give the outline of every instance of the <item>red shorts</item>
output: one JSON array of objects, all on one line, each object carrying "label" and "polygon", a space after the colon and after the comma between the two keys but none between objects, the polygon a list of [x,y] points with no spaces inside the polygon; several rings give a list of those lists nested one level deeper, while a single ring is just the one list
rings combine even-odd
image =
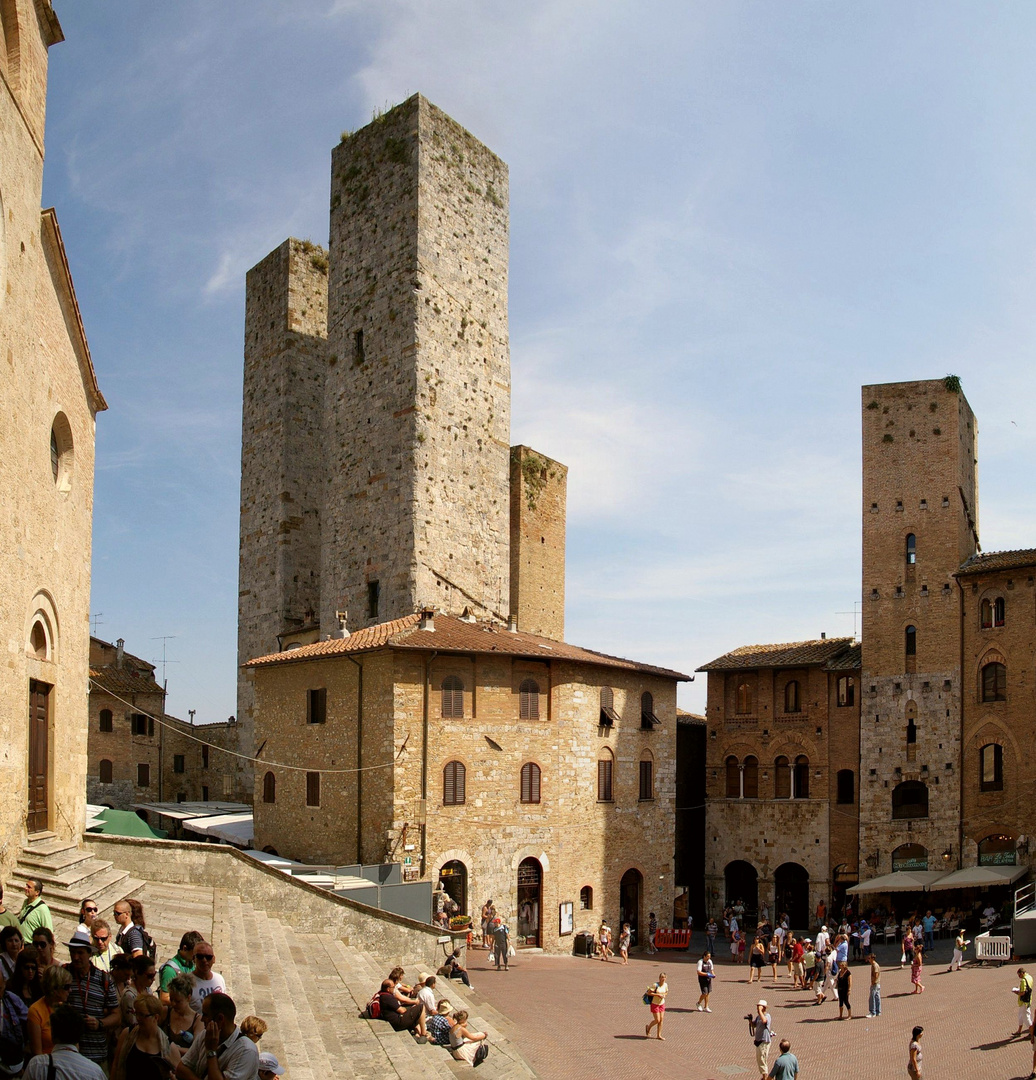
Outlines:
[{"label": "red shorts", "polygon": [[664,1014],[665,1008],[665,1004],[650,1004],[650,1011],[652,1014],[659,1015]]}]

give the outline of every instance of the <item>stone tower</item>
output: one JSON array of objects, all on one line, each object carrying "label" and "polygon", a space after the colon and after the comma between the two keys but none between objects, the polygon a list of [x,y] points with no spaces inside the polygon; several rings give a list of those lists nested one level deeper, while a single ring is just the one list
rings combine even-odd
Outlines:
[{"label": "stone tower", "polygon": [[[320,550],[323,489],[323,442],[324,376],[327,364],[327,253],[310,243],[289,238],[247,274],[240,523],[238,653],[240,666],[255,656],[277,651],[284,634],[304,632],[315,624],[320,603]],[[249,669],[241,669],[238,688],[238,713],[244,745],[251,747],[252,687]]]},{"label": "stone tower", "polygon": [[516,619],[518,630],[564,640],[565,565],[567,467],[525,446],[518,445],[511,448],[510,469],[510,614]]},{"label": "stone tower", "polygon": [[870,876],[892,871],[890,855],[898,849],[900,865],[925,862],[931,871],[957,865],[959,839],[961,714],[959,593],[953,574],[978,548],[976,421],[956,379],[864,386],[863,391],[863,629],[861,725],[861,759],[866,765],[860,784],[860,858],[872,858]]},{"label": "stone tower", "polygon": [[466,606],[479,616],[505,619],[509,593],[509,444],[510,376],[507,311],[508,229],[506,165],[437,107],[417,94],[342,141],[332,154],[328,344],[324,433],[325,509],[322,524],[321,627],[336,627],[336,611],[348,612],[349,628],[408,615],[425,606],[459,614]]}]

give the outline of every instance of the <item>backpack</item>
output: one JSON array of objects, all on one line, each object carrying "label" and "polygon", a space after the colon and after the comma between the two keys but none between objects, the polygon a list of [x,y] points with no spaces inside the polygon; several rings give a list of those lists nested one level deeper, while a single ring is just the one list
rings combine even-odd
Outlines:
[{"label": "backpack", "polygon": [[137,927],[142,937],[144,948],[144,952],[151,961],[155,963],[157,956],[157,944],[145,928]]},{"label": "backpack", "polygon": [[381,1011],[379,993],[375,993],[367,1004],[365,1012],[366,1017],[370,1019],[381,1019]]}]

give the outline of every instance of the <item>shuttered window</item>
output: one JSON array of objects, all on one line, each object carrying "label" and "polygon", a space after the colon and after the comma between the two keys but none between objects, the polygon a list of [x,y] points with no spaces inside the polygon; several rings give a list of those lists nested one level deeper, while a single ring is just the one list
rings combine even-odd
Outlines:
[{"label": "shuttered window", "polygon": [[540,689],[538,683],[532,679],[526,679],[520,685],[520,719],[527,720],[539,720],[539,699]]},{"label": "shuttered window", "polygon": [[600,726],[612,727],[619,719],[614,707],[614,695],[611,687],[602,687],[600,693]]},{"label": "shuttered window", "polygon": [[653,800],[653,762],[650,760],[641,760],[639,764],[640,768],[639,773],[640,786],[639,799],[643,801]]},{"label": "shuttered window", "polygon": [[537,764],[530,762],[523,764],[521,771],[521,803],[538,803],[540,799],[540,792],[541,770]]},{"label": "shuttered window", "polygon": [[465,766],[460,761],[450,761],[445,767],[443,773],[443,805],[460,805],[465,803]]},{"label": "shuttered window", "polygon": [[656,715],[654,711],[653,695],[649,692],[643,692],[641,699],[641,728],[645,730],[651,730],[662,722]]},{"label": "shuttered window", "polygon": [[464,718],[464,689],[462,680],[455,676],[449,676],[441,683],[441,717],[446,718]]},{"label": "shuttered window", "polygon": [[613,802],[613,760],[609,757],[598,760],[598,801],[605,802]]},{"label": "shuttered window", "polygon": [[307,772],[306,777],[306,806],[319,807],[320,803],[320,772]]}]

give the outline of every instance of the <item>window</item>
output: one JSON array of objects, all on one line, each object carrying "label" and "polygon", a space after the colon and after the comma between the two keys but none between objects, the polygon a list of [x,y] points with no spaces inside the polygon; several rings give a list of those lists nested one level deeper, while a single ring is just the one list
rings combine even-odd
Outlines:
[{"label": "window", "polygon": [[153,736],[154,732],[154,719],[144,714],[131,714],[131,726],[132,734],[144,736]]},{"label": "window", "polygon": [[113,732],[113,714],[111,709],[101,709],[99,716],[99,730],[102,732]]},{"label": "window", "polygon": [[639,764],[639,801],[651,801],[654,799],[653,788],[653,761],[650,759],[642,759]]},{"label": "window", "polygon": [[446,718],[464,718],[464,689],[462,680],[456,676],[449,676],[441,683],[441,717]]},{"label": "window", "polygon": [[580,891],[580,910],[593,910],[593,889],[589,886],[583,886]]},{"label": "window", "polygon": [[618,720],[618,716],[614,708],[614,696],[612,688],[608,687],[602,687],[600,693],[600,726],[612,727]]},{"label": "window", "polygon": [[178,792],[176,796],[176,803],[182,803],[186,802],[186,792]]},{"label": "window", "polygon": [[790,680],[785,687],[785,713],[797,713],[801,711],[800,700],[800,686],[797,680]]},{"label": "window", "polygon": [[150,784],[150,764],[137,764],[137,774],[136,787],[147,788]]},{"label": "window", "polygon": [[598,802],[613,802],[613,760],[609,751],[603,757],[598,760]]},{"label": "window", "polygon": [[539,720],[539,699],[540,689],[538,683],[532,679],[526,679],[521,684],[519,689],[520,705],[520,719],[527,720]]},{"label": "window", "polygon": [[892,794],[892,819],[928,818],[928,803],[929,799],[927,786],[919,781],[905,781],[894,788]]},{"label": "window", "polygon": [[907,673],[913,673],[916,669],[917,634],[916,627],[912,625],[908,625],[905,629],[905,669]]},{"label": "window", "polygon": [[1006,668],[1004,664],[997,662],[987,663],[982,669],[981,701],[985,702],[1006,701]]},{"label": "window", "polygon": [[994,626],[1001,627],[1005,625],[1005,601],[1003,597],[999,597],[994,601],[993,610],[993,618]]},{"label": "window", "polygon": [[67,493],[71,490],[71,485],[74,462],[74,453],[71,426],[64,412],[59,412],[55,417],[52,427],[50,442],[50,462],[53,475],[59,491]]},{"label": "window", "polygon": [[276,803],[276,779],[275,774],[271,771],[267,771],[264,776],[263,783],[263,802],[271,804]]},{"label": "window", "polygon": [[520,797],[522,803],[538,804],[540,800],[540,791],[541,771],[538,765],[528,761],[521,767],[521,776]]},{"label": "window", "polygon": [[792,798],[807,799],[809,795],[809,761],[805,755],[798,755],[795,760],[792,778]]},{"label": "window", "polygon": [[980,791],[1003,791],[1003,757],[1002,746],[998,744],[987,744],[980,749]]},{"label": "window", "polygon": [[205,770],[209,768],[209,747],[207,744],[203,744],[201,748],[202,766]]},{"label": "window", "polygon": [[910,532],[906,537],[906,562],[908,566],[913,566],[916,562],[916,535]]},{"label": "window", "polygon": [[995,866],[1008,865],[1013,866],[1017,864],[1017,843],[1011,835],[1000,834],[987,837],[978,843],[978,866]]},{"label": "window", "polygon": [[113,781],[113,764],[111,760],[103,759],[99,763],[99,782],[105,784],[111,784]]},{"label": "window", "polygon": [[893,871],[926,871],[928,867],[928,857],[926,848],[918,844],[904,844],[893,850],[891,858],[891,862]]},{"label": "window", "polygon": [[204,785],[202,787],[202,801],[209,801],[209,790],[208,786]]},{"label": "window", "polygon": [[378,580],[367,582],[367,595],[368,619],[375,619],[379,616],[380,596],[380,586]]},{"label": "window", "polygon": [[855,702],[855,681],[853,677],[843,676],[839,678],[837,688],[837,706],[842,707],[853,706]]},{"label": "window", "polygon": [[50,444],[51,466],[54,480],[57,481],[59,474],[59,464],[60,454],[56,432],[52,429],[51,433]]},{"label": "window", "polygon": [[322,724],[326,722],[326,688],[307,689],[307,724]]},{"label": "window", "polygon": [[751,686],[746,682],[742,682],[737,686],[735,708],[736,713],[740,715],[748,715],[752,713],[753,709],[753,696]]},{"label": "window", "polygon": [[645,691],[641,697],[641,728],[645,730],[652,730],[655,726],[659,726],[661,722],[654,712],[653,694]]},{"label": "window", "polygon": [[353,336],[354,344],[354,364],[358,365],[362,365],[365,361],[364,331],[361,329],[355,331]]},{"label": "window", "polygon": [[992,604],[988,598],[984,598],[981,602],[980,609],[980,620],[981,628],[991,628],[993,619]]},{"label": "window", "polygon": [[185,774],[185,755],[181,754],[175,754],[173,761],[173,771],[177,774]]},{"label": "window", "polygon": [[443,771],[443,805],[461,805],[465,803],[465,766],[460,761],[451,761],[446,764]]},{"label": "window", "polygon": [[779,756],[774,762],[774,797],[778,799],[787,799],[791,797],[791,772],[789,759],[785,756]]},{"label": "window", "polygon": [[758,799],[758,758],[750,755],[745,758],[742,769],[742,797],[748,799]]},{"label": "window", "polygon": [[855,803],[855,775],[853,771],[846,769],[837,771],[837,804],[850,805]]},{"label": "window", "polygon": [[737,799],[741,797],[740,769],[738,758],[734,756],[728,756],[726,760],[726,798],[731,799]]},{"label": "window", "polygon": [[311,771],[306,773],[306,805],[312,807],[320,807],[320,785],[321,777],[319,772]]}]

